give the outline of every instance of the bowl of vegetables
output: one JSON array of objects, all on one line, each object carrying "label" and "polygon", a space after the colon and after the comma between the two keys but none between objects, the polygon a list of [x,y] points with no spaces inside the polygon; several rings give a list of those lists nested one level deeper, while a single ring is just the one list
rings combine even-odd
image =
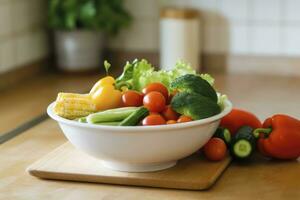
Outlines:
[{"label": "bowl of vegetables", "polygon": [[[57,121],[66,137],[75,147],[92,156],[99,159],[104,166],[114,170],[132,172],[142,172],[162,170],[173,166],[181,159],[190,155],[198,150],[211,138],[218,126],[221,119],[231,111],[232,105],[226,96],[217,94],[213,86],[213,79],[208,75],[197,74],[187,65],[181,62],[177,63],[173,71],[157,71],[145,60],[125,64],[123,73],[116,79],[110,76],[106,76],[98,81],[88,94],[59,93],[56,101],[49,105],[47,111],[50,117]],[[107,70],[110,64],[105,63]]]}]

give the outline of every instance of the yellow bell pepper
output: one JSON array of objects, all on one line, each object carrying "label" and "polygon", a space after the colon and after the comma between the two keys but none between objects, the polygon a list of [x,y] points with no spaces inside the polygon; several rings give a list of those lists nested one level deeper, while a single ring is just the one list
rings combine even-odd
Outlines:
[{"label": "yellow bell pepper", "polygon": [[107,76],[103,78],[98,81],[92,88],[90,92],[90,94],[94,94],[99,88],[104,86],[105,85],[113,85],[115,83],[115,79],[114,78],[110,76]]},{"label": "yellow bell pepper", "polygon": [[114,88],[115,79],[114,78],[110,76],[106,76],[98,81],[93,87],[90,93],[93,102],[96,106],[96,108],[98,111],[110,109],[120,107],[121,105],[121,100],[122,92]]}]

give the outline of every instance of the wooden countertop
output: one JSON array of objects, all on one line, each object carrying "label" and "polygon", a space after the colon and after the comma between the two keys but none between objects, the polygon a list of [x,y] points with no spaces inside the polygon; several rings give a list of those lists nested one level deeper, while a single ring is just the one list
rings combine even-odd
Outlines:
[{"label": "wooden countertop", "polygon": [[25,125],[45,113],[45,109],[47,105],[51,102],[55,100],[56,95],[59,91],[80,92],[87,91],[92,85],[100,76],[96,74],[94,75],[68,75],[51,74],[47,75],[41,76],[35,79],[24,81],[20,84],[12,87],[3,91],[0,91],[1,95],[0,102],[0,108],[1,112],[0,119],[1,123],[0,130],[0,136],[13,131]]},{"label": "wooden countertop", "polygon": [[[173,199],[289,199],[300,199],[300,163],[296,161],[290,162],[284,162],[268,161],[258,157],[255,161],[247,164],[242,164],[232,163],[214,186],[210,190],[204,191],[188,191],[161,189],[138,187],[116,186],[112,185],[52,181],[42,180],[32,177],[25,172],[26,167],[36,160],[65,142],[66,141],[57,124],[49,118],[16,137],[0,145],[0,199]],[[282,112],[293,115],[300,118],[299,107],[300,93],[298,92],[300,87],[300,79],[294,78],[250,76],[226,76],[216,75],[218,90],[227,94],[236,106],[251,110],[263,118],[274,113]],[[55,97],[47,97],[52,99]]]}]

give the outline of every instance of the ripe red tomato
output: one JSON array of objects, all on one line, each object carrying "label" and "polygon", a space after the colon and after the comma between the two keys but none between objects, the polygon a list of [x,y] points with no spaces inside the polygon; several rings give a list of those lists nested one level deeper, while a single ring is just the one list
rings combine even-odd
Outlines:
[{"label": "ripe red tomato", "polygon": [[168,94],[168,90],[162,83],[156,82],[155,83],[151,83],[146,86],[142,91],[142,93],[146,95],[147,94],[153,91],[155,91],[159,92],[164,96],[167,101],[169,96]]},{"label": "ripe red tomato", "polygon": [[178,122],[175,120],[169,120],[165,123],[168,124],[176,124]]},{"label": "ripe red tomato", "polygon": [[167,124],[166,123],[165,119],[160,115],[158,114],[152,114],[154,115],[149,115],[145,118],[144,118],[142,122],[143,126],[159,125]]},{"label": "ripe red tomato", "polygon": [[157,112],[149,112],[149,115],[159,115],[159,113]]},{"label": "ripe red tomato", "polygon": [[163,110],[162,115],[166,120],[177,120],[179,118],[179,114],[174,111],[171,107],[170,104],[169,106],[165,106],[167,107]]},{"label": "ripe red tomato", "polygon": [[154,91],[145,95],[143,99],[143,103],[146,108],[151,112],[158,112],[158,113],[164,110],[166,105],[166,101],[164,97],[160,92]]},{"label": "ripe red tomato", "polygon": [[227,150],[226,144],[225,143],[222,139],[218,138],[211,138],[205,145],[203,149],[204,150],[204,154],[208,160],[215,161],[219,161],[225,158]]},{"label": "ripe red tomato", "polygon": [[193,121],[192,118],[184,115],[182,115],[178,118],[177,122],[180,123]]},{"label": "ripe red tomato", "polygon": [[143,105],[143,94],[140,93],[136,91],[131,90],[127,90],[129,91],[124,92],[122,96],[122,103],[124,107],[136,106],[137,107]]}]

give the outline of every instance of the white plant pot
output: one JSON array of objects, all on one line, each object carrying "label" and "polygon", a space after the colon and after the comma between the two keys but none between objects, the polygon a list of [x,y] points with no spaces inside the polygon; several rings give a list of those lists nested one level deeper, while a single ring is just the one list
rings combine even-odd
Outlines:
[{"label": "white plant pot", "polygon": [[102,33],[98,31],[77,30],[75,31],[55,31],[55,52],[58,66],[61,70],[73,72],[82,71],[88,71],[99,67],[102,62],[103,37]]}]

